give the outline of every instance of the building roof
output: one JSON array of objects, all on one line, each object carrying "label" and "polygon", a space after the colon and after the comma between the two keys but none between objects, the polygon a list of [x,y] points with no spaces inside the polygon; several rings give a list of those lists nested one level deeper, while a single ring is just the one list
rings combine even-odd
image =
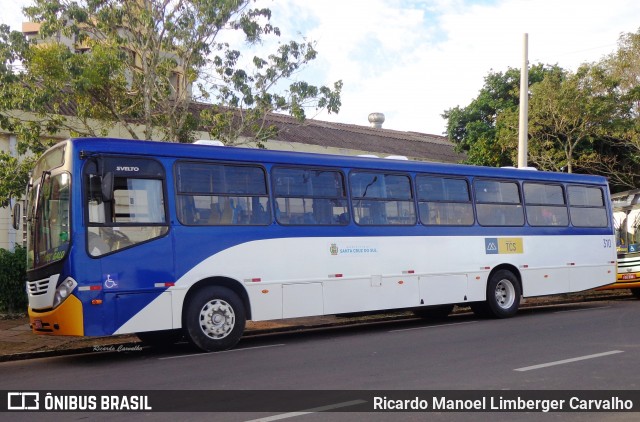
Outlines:
[{"label": "building roof", "polygon": [[464,158],[462,154],[455,152],[453,143],[443,136],[412,132],[408,132],[350,124],[337,123],[308,119],[301,123],[293,117],[271,113],[267,118],[268,122],[277,126],[279,130],[277,140],[287,142],[298,143],[328,147],[371,152],[386,155],[400,155],[423,160],[453,163],[461,162]]},{"label": "building roof", "polygon": [[[384,156],[391,155],[399,155],[418,160],[451,163],[460,163],[466,158],[464,154],[456,152],[454,144],[443,136],[414,132],[401,131],[375,127],[331,122],[312,119],[301,121],[287,114],[269,113],[266,118],[267,125],[275,125],[278,129],[278,134],[274,140],[282,143],[293,144],[301,144],[322,147],[332,150],[350,151],[355,154],[368,153]],[[68,116],[75,116],[77,112],[75,103],[71,102],[58,105],[57,113]],[[192,102],[189,106],[190,111],[196,115],[203,110],[214,106],[206,103]],[[200,127],[200,131],[207,131],[207,127]],[[56,112],[51,108],[51,114]],[[224,110],[225,107],[216,106]]]}]

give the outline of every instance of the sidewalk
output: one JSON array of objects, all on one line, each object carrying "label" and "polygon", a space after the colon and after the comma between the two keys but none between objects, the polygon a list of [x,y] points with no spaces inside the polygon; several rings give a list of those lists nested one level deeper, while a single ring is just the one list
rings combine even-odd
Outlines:
[{"label": "sidewalk", "polygon": [[[143,345],[135,335],[125,335],[106,337],[82,337],[35,335],[30,330],[28,316],[8,316],[0,314],[0,362],[78,353],[86,353],[104,350],[108,346],[129,348]],[[349,325],[366,321],[374,322],[413,318],[411,312],[406,311],[362,316],[341,317],[331,316],[323,316],[260,322],[248,322],[245,332],[246,336],[278,332]],[[634,298],[626,288],[621,290],[595,291],[523,300],[521,308],[544,305],[558,305],[591,301],[621,300]],[[461,308],[454,312],[466,312],[469,308]]]},{"label": "sidewalk", "polygon": [[[105,351],[112,345],[117,350],[119,346],[128,349],[145,346],[136,335],[122,335],[106,337],[82,337],[39,335],[31,332],[28,316],[9,316],[0,314],[0,362],[72,354]],[[256,322],[248,321],[245,330],[245,335],[248,336],[314,328],[323,328],[342,325],[348,325],[362,321],[362,317],[343,318],[332,316],[320,316],[316,317],[297,318],[274,321]],[[367,317],[370,319],[387,321],[407,318],[407,313],[394,313]]]},{"label": "sidewalk", "polygon": [[136,336],[132,335],[103,338],[95,338],[60,336],[37,335],[32,333],[27,316],[20,317],[0,315],[0,361],[27,359],[37,357],[43,357],[74,352],[84,350],[90,350],[95,346],[109,344],[123,344],[139,342]]}]

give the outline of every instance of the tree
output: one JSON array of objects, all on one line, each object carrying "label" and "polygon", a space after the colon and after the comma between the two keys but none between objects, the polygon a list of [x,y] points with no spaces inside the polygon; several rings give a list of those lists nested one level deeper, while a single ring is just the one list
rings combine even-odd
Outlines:
[{"label": "tree", "polygon": [[[534,65],[530,68],[529,105],[528,162],[542,170],[577,172],[599,174],[608,177],[613,190],[622,190],[637,187],[640,180],[640,73],[640,33],[622,35],[618,52],[598,62],[583,65],[574,73],[555,66]],[[494,166],[513,165],[517,160],[519,105],[519,71],[511,69],[504,73],[490,72],[480,93],[467,107],[447,110],[443,116],[448,119],[447,128],[449,138],[456,142],[458,150],[467,151],[467,163]]]},{"label": "tree", "polygon": [[613,53],[603,59],[602,64],[610,76],[618,82],[617,91],[629,101],[631,116],[637,120],[640,116],[640,29],[635,33],[624,33],[620,35],[618,42],[618,49]]},{"label": "tree", "polygon": [[[480,165],[497,166],[513,165],[513,146],[508,138],[498,137],[499,133],[510,133],[508,129],[513,125],[513,115],[518,116],[520,69],[509,68],[505,73],[490,71],[477,97],[466,107],[462,108],[457,106],[444,112],[443,118],[447,119],[447,136],[455,143],[458,151],[467,153],[467,163]],[[563,72],[559,67],[538,64],[531,67],[529,74],[529,85],[542,81],[546,74]],[[514,123],[517,130],[517,118]]]},{"label": "tree", "polygon": [[529,132],[530,138],[529,159],[541,169],[559,171],[564,168],[571,174],[581,154],[589,154],[593,152],[592,148],[594,140],[600,133],[598,125],[601,121],[600,117],[607,114],[608,110],[600,109],[601,113],[596,113],[597,107],[594,103],[593,87],[589,84],[587,78],[588,68],[583,66],[578,74],[569,73],[554,75],[543,80],[531,88],[531,94],[529,120]]},{"label": "tree", "polygon": [[617,79],[613,78],[602,63],[583,64],[575,73],[568,72],[562,77],[550,77],[532,86],[529,119],[529,158],[539,169],[546,170],[589,173],[608,176],[612,185],[621,187],[632,188],[638,172],[637,166],[630,160],[628,145],[620,141],[618,134],[628,121],[628,106],[622,97]]},{"label": "tree", "polygon": [[636,176],[629,185],[634,188],[640,186],[640,29],[634,33],[622,33],[618,42],[618,49],[603,60],[603,65],[611,78],[617,81],[617,90],[620,95],[621,106],[626,113],[626,118],[622,120],[616,129],[615,138],[618,147],[624,150],[624,156],[631,167]]},{"label": "tree", "polygon": [[[4,83],[0,103],[0,127],[18,135],[20,154],[30,150],[37,155],[49,145],[47,139],[63,131],[74,136],[105,136],[114,125],[119,125],[133,139],[155,139],[176,142],[191,142],[196,129],[206,127],[214,135],[228,144],[238,143],[241,138],[261,142],[275,134],[277,128],[267,125],[265,116],[272,112],[287,112],[303,122],[306,108],[325,109],[332,114],[339,111],[342,82],[320,87],[294,79],[296,72],[316,58],[315,44],[309,41],[281,43],[275,52],[264,57],[245,58],[240,51],[256,45],[266,37],[278,37],[281,31],[270,22],[271,12],[266,8],[251,8],[252,0],[36,0],[25,10],[27,16],[40,24],[41,42],[29,42],[22,34],[5,27],[0,28],[0,52],[3,62],[0,72],[0,80]],[[241,45],[230,43],[230,39],[241,39]],[[18,70],[11,63],[22,63]]]}]

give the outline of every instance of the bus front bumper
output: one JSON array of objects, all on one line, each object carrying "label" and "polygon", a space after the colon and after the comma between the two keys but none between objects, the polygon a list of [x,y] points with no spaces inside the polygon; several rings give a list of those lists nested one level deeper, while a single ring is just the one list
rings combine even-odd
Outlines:
[{"label": "bus front bumper", "polygon": [[60,306],[50,311],[43,312],[33,311],[30,306],[28,310],[31,330],[35,333],[40,334],[78,336],[84,336],[83,321],[83,310],[81,301],[72,294]]},{"label": "bus front bumper", "polygon": [[620,289],[640,288],[640,272],[633,273],[620,273],[617,275],[617,279],[616,283],[598,288],[597,290]]}]

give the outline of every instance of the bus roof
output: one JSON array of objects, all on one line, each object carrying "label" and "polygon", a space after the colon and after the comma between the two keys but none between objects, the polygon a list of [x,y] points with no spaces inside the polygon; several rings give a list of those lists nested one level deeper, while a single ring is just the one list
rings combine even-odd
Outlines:
[{"label": "bus roof", "polygon": [[302,164],[312,166],[351,168],[405,172],[424,172],[440,174],[463,175],[477,177],[510,178],[606,185],[607,178],[600,176],[528,170],[526,169],[500,168],[420,161],[393,160],[382,158],[376,158],[271,150],[237,147],[226,147],[198,144],[187,144],[151,141],[141,141],[111,138],[74,138],[69,140],[74,149],[91,153],[118,154],[122,153],[153,157],[170,157],[184,159],[213,159],[231,162],[249,162],[293,165]]}]

